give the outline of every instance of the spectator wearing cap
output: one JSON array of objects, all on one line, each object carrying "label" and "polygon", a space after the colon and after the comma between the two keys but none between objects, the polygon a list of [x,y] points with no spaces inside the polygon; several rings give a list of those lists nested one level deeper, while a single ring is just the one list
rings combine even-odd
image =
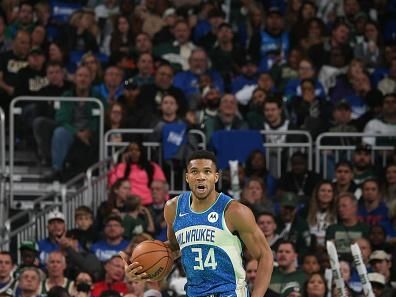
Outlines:
[{"label": "spectator wearing cap", "polygon": [[191,54],[193,50],[196,46],[190,41],[191,33],[191,28],[186,20],[181,19],[176,21],[172,30],[173,34],[173,38],[169,41],[154,46],[153,52],[154,56],[159,57],[169,62],[176,71],[181,71],[179,70],[187,71],[190,67],[188,61]]},{"label": "spectator wearing cap", "polygon": [[110,103],[118,101],[123,92],[122,88],[123,86],[123,78],[124,74],[122,69],[116,66],[110,65],[105,69],[103,82],[99,85],[94,87],[94,92],[100,94],[100,98],[103,98],[106,103]]},{"label": "spectator wearing cap", "polygon": [[104,233],[104,239],[96,242],[91,246],[91,252],[95,254],[100,261],[104,262],[108,260],[113,256],[126,249],[128,245],[128,241],[123,238],[124,230],[121,217],[117,215],[111,215],[105,220]]},{"label": "spectator wearing cap", "polygon": [[209,59],[207,53],[204,49],[200,48],[195,48],[192,52],[189,58],[189,70],[180,72],[176,74],[173,82],[174,86],[182,90],[187,100],[188,106],[191,107],[196,106],[199,101],[201,96],[200,91],[199,84],[200,76],[205,75],[209,76],[214,86],[218,89],[223,93],[224,89],[224,83],[222,78],[219,73],[215,70],[209,68]]},{"label": "spectator wearing cap", "polygon": [[[279,206],[280,206],[279,214],[277,217],[277,229],[276,231],[282,239],[287,240],[293,242],[298,251],[306,251],[311,244],[311,237],[308,225],[306,221],[298,215],[299,204],[299,200],[296,194],[289,192],[285,192],[281,194]],[[303,252],[299,255],[302,256]]]},{"label": "spectator wearing cap", "polygon": [[[339,100],[335,105],[333,109],[332,116],[333,118],[332,125],[329,129],[329,132],[334,132],[341,133],[345,132],[349,133],[358,132],[357,128],[355,126],[352,121],[351,105],[345,100]],[[356,141],[356,139],[349,137],[340,137],[338,138],[332,138],[328,140],[329,144],[338,145],[353,145]]]},{"label": "spectator wearing cap", "polygon": [[362,196],[359,202],[359,211],[358,209],[359,220],[365,223],[370,226],[380,225],[384,228],[386,233],[389,237],[393,237],[396,235],[389,215],[389,210],[382,198],[379,182],[376,178],[368,178],[363,182],[361,186],[362,192]]},{"label": "spectator wearing cap", "polygon": [[38,241],[39,252],[40,264],[45,265],[48,256],[50,252],[56,251],[60,249],[59,243],[59,239],[64,236],[66,231],[65,218],[64,214],[58,211],[59,210],[55,210],[50,212],[47,217],[47,221],[48,237],[44,239]]},{"label": "spectator wearing cap", "polygon": [[13,261],[11,253],[6,251],[0,251],[0,294],[5,292],[9,289],[14,290],[16,284],[16,280],[12,275],[12,271],[14,268],[14,261]]},{"label": "spectator wearing cap", "polygon": [[218,71],[221,75],[225,83],[225,89],[230,91],[231,87],[231,82],[233,77],[240,72],[240,68],[237,62],[240,58],[246,55],[245,51],[235,42],[234,33],[230,24],[226,23],[222,23],[218,28],[217,35],[217,39],[214,47],[209,52],[209,56],[212,63],[212,67]]},{"label": "spectator wearing cap", "polygon": [[17,75],[17,80],[18,82],[15,86],[15,96],[25,95],[26,96],[30,95],[32,96],[37,95],[42,88],[48,86],[49,82],[46,76],[45,70],[46,70],[45,66],[46,58],[45,54],[43,50],[39,48],[32,48],[29,53],[27,58],[28,64],[27,66],[19,71]]},{"label": "spectator wearing cap", "polygon": [[389,289],[390,289],[394,286],[391,284],[391,267],[392,265],[391,260],[392,260],[390,255],[384,251],[382,250],[375,250],[377,251],[373,251],[369,258],[369,262],[374,272],[379,274],[383,276],[384,278],[384,285]]},{"label": "spectator wearing cap", "polygon": [[396,146],[396,142],[395,137],[388,136],[380,137],[379,136],[384,133],[392,135],[396,135],[396,93],[392,93],[384,96],[382,108],[382,112],[380,117],[370,120],[366,125],[363,132],[369,134],[378,134],[378,137],[364,137],[362,142],[372,145],[385,145]]},{"label": "spectator wearing cap", "polygon": [[21,272],[18,279],[18,285],[14,292],[14,297],[42,297],[39,292],[40,290],[40,286],[42,279],[42,272],[38,268],[32,267],[25,267]]},{"label": "spectator wearing cap", "polygon": [[93,286],[91,292],[91,297],[99,297],[105,291],[110,289],[116,291],[122,295],[127,294],[127,285],[124,281],[125,272],[124,269],[124,263],[121,257],[117,253],[105,261],[104,265],[105,271],[105,276],[103,281],[96,282]]},{"label": "spectator wearing cap", "polygon": [[257,67],[258,62],[254,60],[254,58],[250,54],[246,54],[238,57],[239,63],[240,74],[236,76],[232,79],[231,88],[231,92],[234,94],[246,86],[257,85],[258,75],[258,65]]},{"label": "spectator wearing cap", "polygon": [[369,233],[369,226],[366,224],[359,221],[358,212],[358,202],[356,198],[352,193],[342,192],[337,197],[337,210],[339,221],[335,224],[329,226],[326,231],[326,240],[334,240],[338,254],[345,259],[351,260],[352,257],[350,249],[350,245],[358,239],[362,237],[367,237]]},{"label": "spectator wearing cap", "polygon": [[273,66],[275,64],[284,62],[288,53],[290,45],[289,40],[289,35],[287,31],[285,31],[284,16],[284,12],[282,8],[278,6],[271,6],[267,11],[265,25],[265,29],[262,31],[253,35],[249,45],[249,52],[255,57],[260,60],[260,71],[269,71]]},{"label": "spectator wearing cap", "polygon": [[370,272],[372,273],[368,273],[368,280],[370,281],[372,289],[375,297],[386,297],[393,296],[393,288],[388,288],[391,289],[389,292],[385,292],[386,284],[385,278],[382,274],[375,272]]},{"label": "spectator wearing cap", "polygon": [[35,267],[39,267],[39,249],[38,244],[34,241],[23,241],[20,246],[19,249],[21,261],[19,265],[14,273],[15,276],[19,276],[20,271],[25,267],[29,267],[33,266]]},{"label": "spectator wearing cap", "polygon": [[352,160],[354,175],[354,181],[359,187],[367,178],[374,178],[378,177],[373,165],[372,154],[372,150],[370,145],[362,143],[356,146],[354,152],[352,156]]},{"label": "spectator wearing cap", "polygon": [[30,49],[31,39],[29,33],[25,31],[18,31],[13,41],[12,48],[11,50],[5,52],[0,55],[0,94],[2,98],[0,105],[4,110],[8,110],[8,106],[9,102],[13,98],[16,86],[18,82],[17,75],[20,70],[28,65],[27,58]]},{"label": "spectator wearing cap", "polygon": [[172,32],[172,30],[175,24],[178,19],[178,16],[175,7],[171,7],[166,9],[163,13],[162,17],[164,25],[162,27],[152,38],[153,44],[157,45],[163,43],[169,42],[169,41],[174,39],[174,35]]}]

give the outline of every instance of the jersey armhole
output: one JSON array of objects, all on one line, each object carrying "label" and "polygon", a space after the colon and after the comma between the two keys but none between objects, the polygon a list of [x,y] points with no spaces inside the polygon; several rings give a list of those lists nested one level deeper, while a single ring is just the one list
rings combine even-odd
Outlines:
[{"label": "jersey armhole", "polygon": [[232,232],[231,232],[227,225],[226,221],[225,214],[227,210],[230,205],[231,201],[232,203],[233,201],[231,198],[226,204],[223,211],[222,218],[222,226],[225,231],[231,235],[232,235],[236,236],[237,235]]},{"label": "jersey armhole", "polygon": [[182,194],[181,194],[177,196],[173,199],[177,199],[176,206],[175,216],[173,220],[172,224],[173,226],[175,222],[177,217],[178,217],[179,213],[179,201]]}]

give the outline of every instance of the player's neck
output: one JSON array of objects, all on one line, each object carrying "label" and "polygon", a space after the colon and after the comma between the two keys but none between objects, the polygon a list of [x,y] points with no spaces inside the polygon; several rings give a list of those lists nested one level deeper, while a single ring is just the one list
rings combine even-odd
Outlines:
[{"label": "player's neck", "polygon": [[193,196],[192,199],[191,205],[191,209],[196,212],[203,212],[210,208],[215,202],[217,199],[219,195],[219,193],[215,191],[214,191],[205,199],[199,199]]}]

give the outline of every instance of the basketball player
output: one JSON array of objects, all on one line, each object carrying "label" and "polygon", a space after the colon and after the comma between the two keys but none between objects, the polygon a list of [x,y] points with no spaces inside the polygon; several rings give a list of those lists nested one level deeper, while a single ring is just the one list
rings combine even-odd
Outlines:
[{"label": "basketball player", "polygon": [[[216,192],[215,185],[219,178],[215,155],[208,151],[203,150],[195,152],[188,158],[186,180],[192,192],[185,192],[167,202],[163,213],[168,226],[168,239],[167,244],[176,256],[181,255],[182,264],[187,276],[186,292],[187,296],[228,297],[250,296],[245,280],[245,272],[242,262],[242,247],[244,243],[252,257],[258,261],[257,273],[252,294],[253,297],[263,297],[269,284],[273,267],[273,258],[271,250],[262,232],[257,225],[250,209],[222,193]],[[146,279],[146,273],[138,273],[141,268],[137,262],[130,263],[126,254],[122,253],[125,264],[126,277],[130,280]]]}]

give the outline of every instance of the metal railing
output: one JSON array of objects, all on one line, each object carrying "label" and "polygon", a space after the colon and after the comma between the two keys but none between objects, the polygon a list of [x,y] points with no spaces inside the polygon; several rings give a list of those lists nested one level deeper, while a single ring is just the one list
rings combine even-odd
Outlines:
[{"label": "metal railing", "polygon": [[[282,162],[286,161],[282,155],[286,152],[287,159],[290,159],[293,153],[297,151],[306,151],[308,160],[308,166],[309,170],[313,170],[313,143],[312,138],[309,132],[305,131],[296,130],[280,131],[264,130],[260,130],[260,133],[265,136],[265,140],[263,143],[265,150],[267,165],[267,167],[271,172],[274,176],[279,177],[283,165]],[[300,136],[306,138],[306,142],[287,142],[285,141],[273,142],[266,136]]]},{"label": "metal railing", "polygon": [[[155,130],[151,129],[114,129],[106,132],[104,139],[104,148],[105,156],[114,156],[114,154],[120,154],[125,147],[130,143],[128,142],[115,142],[111,141],[111,136],[115,134],[122,135],[142,135],[142,136],[151,134]],[[156,161],[162,168],[164,164],[162,157],[162,146],[161,142],[155,142],[143,141],[143,145],[147,150],[147,156],[148,160]],[[184,174],[181,181],[182,189],[175,189],[176,181],[176,175],[175,170],[172,163],[169,163],[170,169],[170,180],[169,182],[171,191],[169,192],[172,194],[177,194],[186,189],[186,185],[184,179]],[[188,131],[188,137],[196,137],[200,139],[197,142],[197,146],[201,149],[205,149],[207,145],[205,134],[201,131],[196,129],[192,129]],[[113,158],[113,162],[116,163],[118,158]],[[154,157],[155,155],[157,158],[156,160]]]},{"label": "metal railing", "polygon": [[102,142],[103,144],[104,124],[104,108],[102,103],[99,99],[95,98],[88,97],[84,98],[74,97],[48,97],[20,96],[22,97],[17,97],[12,100],[10,105],[9,134],[9,165],[10,187],[9,194],[10,204],[14,203],[13,202],[14,196],[14,186],[13,188],[14,180],[21,179],[14,175],[14,155],[15,133],[15,115],[22,115],[22,107],[15,106],[21,102],[46,102],[50,101],[54,102],[54,108],[59,110],[60,106],[60,102],[80,102],[80,101],[97,103],[99,109],[92,109],[92,116],[99,116],[99,159],[102,160],[104,156]]},{"label": "metal railing", "polygon": [[[0,248],[3,250],[10,250],[11,245],[19,244],[24,240],[35,240],[47,237],[47,225],[45,219],[49,212],[57,208],[61,207],[61,204],[53,201],[59,201],[59,193],[51,192],[34,200],[34,204],[33,209],[22,211],[10,218],[6,220],[1,231],[0,238]],[[14,229],[14,225],[20,225],[20,227]],[[44,209],[40,208],[45,205]]]},{"label": "metal railing", "polygon": [[[316,140],[315,151],[315,169],[317,173],[322,173],[323,177],[327,179],[327,175],[329,167],[329,162],[335,164],[343,159],[350,160],[356,147],[355,145],[339,145],[321,144],[325,138],[331,139],[331,138],[339,140],[343,138],[354,138],[358,144],[362,142],[357,139],[363,140],[368,138],[372,138],[376,139],[390,137],[395,138],[396,135],[392,134],[358,133],[346,133],[326,132],[319,135]],[[382,166],[385,166],[387,161],[387,154],[396,148],[393,146],[371,145],[373,161],[376,155],[382,163]]]},{"label": "metal railing", "polygon": [[4,112],[2,108],[0,108],[0,223],[2,227],[5,221],[8,216],[8,204],[6,200],[5,184],[6,178],[6,145],[5,122],[5,116]]}]

